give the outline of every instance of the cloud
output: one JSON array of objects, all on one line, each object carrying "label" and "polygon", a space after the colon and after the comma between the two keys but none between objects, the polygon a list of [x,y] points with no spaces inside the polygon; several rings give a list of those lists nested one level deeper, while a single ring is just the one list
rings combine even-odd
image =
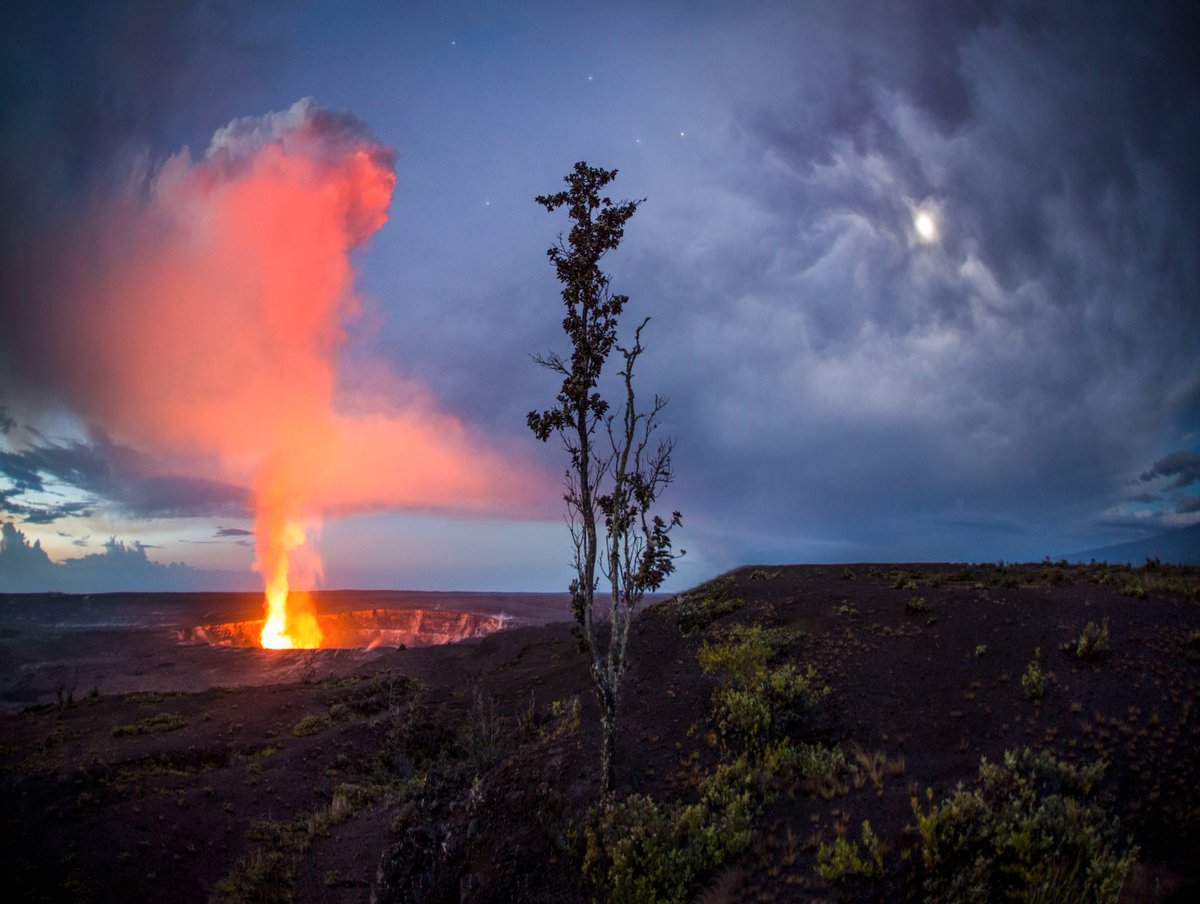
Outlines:
[{"label": "cloud", "polygon": [[[50,440],[39,434],[30,434],[30,442],[19,450],[0,448],[0,478],[8,481],[8,489],[0,489],[0,512],[21,516],[28,523],[50,523],[63,517],[88,516],[101,507],[120,515],[136,517],[193,517],[225,514],[245,517],[247,513],[247,489],[217,480],[183,474],[153,473],[160,463],[130,447],[114,443],[103,430],[93,430],[85,440]],[[89,501],[46,502],[47,491],[54,495],[57,487],[89,495]],[[40,495],[36,501],[30,499],[31,493]]]},{"label": "cloud", "polygon": [[164,564],[150,559],[147,554],[148,546],[135,542],[130,545],[111,537],[104,545],[103,551],[56,563],[49,558],[37,540],[31,545],[23,532],[10,522],[1,522],[0,527],[0,591],[9,593],[151,591],[214,589],[245,589],[245,578],[240,575],[196,569],[179,562]]},{"label": "cloud", "polygon": [[63,518],[78,517],[89,517],[95,512],[91,502],[71,502],[26,504],[15,498],[15,494],[0,492],[0,512],[12,516],[19,516],[25,523],[36,524],[52,524]]},{"label": "cloud", "polygon": [[224,527],[218,527],[214,535],[216,538],[237,537],[242,537],[253,536],[253,531],[240,528]]},{"label": "cloud", "polygon": [[1174,477],[1175,479],[1169,484],[1168,489],[1179,489],[1184,488],[1200,480],[1200,453],[1190,450],[1177,450],[1154,463],[1151,469],[1141,474],[1140,478],[1141,482],[1151,482],[1161,478]]},{"label": "cloud", "polygon": [[[778,20],[784,39],[764,49],[762,65],[779,90],[740,93],[736,78],[721,89],[735,114],[731,146],[744,174],[734,192],[697,185],[673,222],[637,253],[640,268],[660,270],[640,287],[620,284],[635,300],[659,298],[643,372],[671,397],[686,521],[749,524],[798,536],[861,537],[861,554],[887,547],[869,536],[876,526],[897,554],[947,555],[947,537],[969,554],[969,539],[947,529],[962,507],[1015,525],[1007,536],[970,534],[1003,555],[1035,555],[1050,533],[1098,518],[1163,432],[1186,427],[1199,369],[1200,311],[1193,288],[1200,282],[1200,175],[1191,161],[1200,118],[1192,55],[1179,39],[1185,23],[1128,6],[1102,4],[1100,15],[1069,5],[1029,13],[1013,3],[963,4],[951,18],[886,3]],[[935,210],[939,241],[921,241],[914,218],[922,209]],[[638,216],[655,217],[653,196]]]}]

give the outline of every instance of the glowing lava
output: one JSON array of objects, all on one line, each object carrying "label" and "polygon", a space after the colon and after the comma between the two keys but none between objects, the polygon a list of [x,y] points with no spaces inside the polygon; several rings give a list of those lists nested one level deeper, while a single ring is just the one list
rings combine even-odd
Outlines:
[{"label": "glowing lava", "polygon": [[305,543],[306,535],[302,526],[294,522],[286,522],[273,543],[261,544],[259,566],[264,575],[267,615],[261,634],[261,645],[269,649],[316,648],[321,646],[323,634],[318,624],[311,598],[305,593],[289,593],[289,556]]}]

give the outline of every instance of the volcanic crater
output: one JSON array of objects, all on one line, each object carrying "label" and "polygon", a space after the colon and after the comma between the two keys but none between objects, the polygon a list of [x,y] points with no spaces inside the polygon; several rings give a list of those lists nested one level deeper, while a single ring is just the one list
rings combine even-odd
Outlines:
[{"label": "volcanic crater", "polygon": [[[502,629],[508,620],[505,616],[455,610],[415,608],[374,608],[321,614],[315,616],[322,634],[321,649],[344,649],[406,648],[439,645],[483,637]],[[178,635],[181,641],[221,646],[260,648],[264,620],[246,620],[181,628]]]}]

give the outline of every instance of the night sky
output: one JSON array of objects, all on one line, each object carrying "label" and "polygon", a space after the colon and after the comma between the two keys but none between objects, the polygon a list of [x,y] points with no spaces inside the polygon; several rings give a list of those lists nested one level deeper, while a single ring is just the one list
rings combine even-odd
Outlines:
[{"label": "night sky", "polygon": [[[627,327],[649,315],[639,389],[669,397],[663,428],[676,438],[676,478],[662,502],[684,513],[677,590],[740,563],[1040,559],[1150,535],[1200,521],[1200,74],[1194,47],[1200,26],[1191,3],[452,3],[47,2],[5,4],[0,12],[0,459],[0,589],[255,588],[254,509],[269,458],[301,484],[326,587],[560,590],[569,582],[569,542],[560,511],[562,451],[530,435],[525,414],[551,404],[556,384],[529,356],[565,348],[557,283],[544,252],[568,222],[535,205],[580,160],[619,171],[612,196],[645,200],[605,268],[629,301]],[[243,318],[275,284],[312,292],[312,328],[291,356],[276,359],[273,314]],[[262,439],[286,420],[287,443]]]}]

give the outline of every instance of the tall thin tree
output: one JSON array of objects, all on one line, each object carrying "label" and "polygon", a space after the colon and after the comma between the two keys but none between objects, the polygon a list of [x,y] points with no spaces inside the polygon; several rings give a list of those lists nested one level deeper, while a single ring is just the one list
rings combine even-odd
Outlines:
[{"label": "tall thin tree", "polygon": [[[666,519],[650,511],[672,478],[671,459],[673,439],[656,440],[659,416],[667,400],[657,395],[647,410],[637,410],[634,388],[634,366],[644,350],[641,339],[648,317],[634,331],[632,345],[618,345],[617,326],[629,297],[609,291],[609,280],[598,265],[605,254],[619,245],[626,225],[642,201],[613,202],[601,193],[618,173],[579,163],[565,179],[568,189],[534,199],[550,213],[565,207],[573,223],[564,243],[563,235],[547,252],[562,286],[561,295],[566,311],[562,326],[572,346],[568,358],[553,352],[533,359],[563,379],[552,408],[528,413],[528,425],[542,442],[557,434],[569,456],[564,495],[573,549],[572,607],[590,659],[590,670],[600,707],[602,727],[601,776],[604,794],[612,791],[621,684],[627,666],[629,634],[634,615],[646,592],[656,591],[676,567],[670,532],[681,520],[677,510]],[[614,349],[620,354],[620,401],[615,410],[602,395],[600,381],[605,364]],[[608,605],[596,606],[601,575],[609,582]]]}]

